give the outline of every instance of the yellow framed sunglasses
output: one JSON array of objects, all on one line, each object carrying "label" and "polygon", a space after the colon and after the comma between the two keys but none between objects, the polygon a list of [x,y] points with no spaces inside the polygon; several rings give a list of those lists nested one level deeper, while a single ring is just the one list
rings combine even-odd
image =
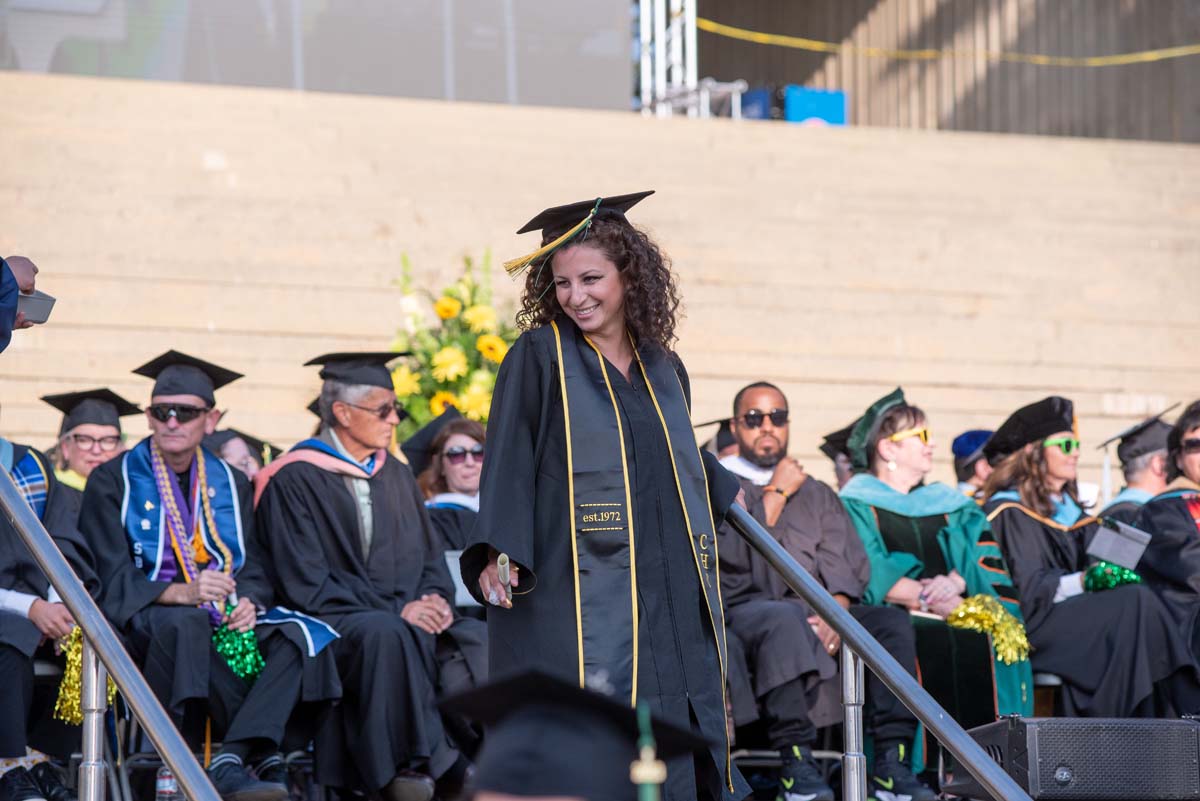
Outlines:
[{"label": "yellow framed sunglasses", "polygon": [[889,436],[888,441],[897,442],[914,436],[920,438],[923,444],[928,444],[931,437],[931,431],[927,427],[913,428],[900,431]]}]

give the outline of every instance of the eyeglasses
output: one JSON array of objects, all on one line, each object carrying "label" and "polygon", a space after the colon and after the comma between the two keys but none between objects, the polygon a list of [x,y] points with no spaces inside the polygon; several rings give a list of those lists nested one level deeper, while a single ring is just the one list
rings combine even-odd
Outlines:
[{"label": "eyeglasses", "polygon": [[918,437],[923,444],[928,444],[931,437],[931,431],[926,427],[912,428],[897,432],[889,436],[888,441],[897,442],[912,437]]},{"label": "eyeglasses", "polygon": [[769,419],[774,427],[782,427],[788,423],[788,415],[789,413],[787,409],[774,409],[769,412],[765,412],[755,409],[747,411],[740,419],[746,427],[753,429],[761,427],[765,419]]},{"label": "eyeglasses", "polygon": [[151,416],[160,422],[165,423],[173,417],[181,424],[189,423],[209,411],[208,407],[200,407],[182,404],[153,404],[147,408]]},{"label": "eyeglasses", "polygon": [[1043,443],[1043,447],[1050,447],[1055,446],[1059,447],[1062,453],[1068,456],[1080,449],[1081,445],[1079,438],[1072,437],[1059,437],[1046,439]]},{"label": "eyeglasses", "polygon": [[1200,438],[1189,438],[1181,440],[1181,452],[1185,455],[1194,455],[1200,453]]},{"label": "eyeglasses", "polygon": [[80,434],[71,434],[70,438],[74,445],[82,450],[89,451],[99,444],[101,451],[108,452],[114,451],[121,445],[122,439],[120,436],[93,437],[88,435]]},{"label": "eyeglasses", "polygon": [[454,465],[459,465],[465,462],[468,456],[472,457],[474,462],[481,464],[483,460],[485,449],[483,445],[478,444],[468,449],[461,446],[455,446],[447,449],[442,455],[445,460]]},{"label": "eyeglasses", "polygon": [[397,400],[392,403],[382,405],[378,407],[368,407],[346,402],[342,402],[354,408],[372,413],[382,420],[386,421],[389,416],[394,412],[400,421],[403,421],[409,417],[401,402]]}]

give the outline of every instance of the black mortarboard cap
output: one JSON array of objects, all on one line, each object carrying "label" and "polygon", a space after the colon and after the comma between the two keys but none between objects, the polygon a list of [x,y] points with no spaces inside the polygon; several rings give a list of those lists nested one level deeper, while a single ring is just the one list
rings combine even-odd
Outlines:
[{"label": "black mortarboard cap", "polygon": [[282,454],[282,449],[253,436],[236,429],[229,428],[220,430],[204,437],[201,445],[215,455],[220,455],[220,449],[230,441],[236,438],[241,439],[245,442],[249,450],[263,466]]},{"label": "black mortarboard cap", "polygon": [[391,362],[408,354],[404,352],[346,352],[327,354],[310,359],[304,366],[321,365],[320,376],[323,380],[334,380],[347,384],[367,385],[393,389],[391,374],[386,365]]},{"label": "black mortarboard cap", "polygon": [[594,219],[612,219],[628,223],[625,213],[640,201],[654,193],[654,189],[640,192],[602,198],[593,198],[546,209],[537,215],[516,232],[522,234],[541,229],[544,241],[555,239],[585,219],[600,202]]},{"label": "black mortarboard cap", "polygon": [[984,446],[984,455],[993,465],[1032,442],[1037,442],[1061,431],[1075,431],[1075,418],[1073,404],[1070,400],[1059,396],[1051,396],[1015,410],[992,435]]},{"label": "black mortarboard cap", "polygon": [[319,396],[315,398],[304,408],[311,413],[319,418],[321,414],[320,409],[320,398]]},{"label": "black mortarboard cap", "polygon": [[120,431],[120,417],[137,414],[142,411],[137,405],[123,398],[107,388],[98,388],[89,390],[42,396],[42,400],[63,413],[64,417],[60,429],[60,436],[80,425],[87,424],[114,426]]},{"label": "black mortarboard cap", "polygon": [[732,418],[721,418],[697,424],[695,428],[704,428],[713,425],[717,425],[718,429],[714,437],[704,444],[704,448],[708,447],[711,442],[717,452],[737,443],[732,430]]},{"label": "black mortarboard cap", "polygon": [[824,436],[822,443],[819,447],[820,451],[832,461],[836,461],[836,458],[839,454],[850,458],[848,444],[852,431],[859,421],[856,420],[847,426]]},{"label": "black mortarboard cap", "polygon": [[564,247],[590,228],[591,223],[598,219],[618,221],[629,225],[624,213],[650,194],[654,194],[654,189],[630,194],[585,200],[546,209],[537,215],[518,230],[518,234],[538,230],[542,231],[542,246],[533,252],[503,263],[507,275],[514,276],[535,262],[548,258],[559,248]]},{"label": "black mortarboard cap", "polygon": [[1103,449],[1118,440],[1117,456],[1122,465],[1147,454],[1168,449],[1168,438],[1173,426],[1160,419],[1180,404],[1176,403],[1162,412],[1144,420],[1101,443],[1098,449]]},{"label": "black mortarboard cap", "polygon": [[462,417],[461,413],[453,406],[447,406],[443,413],[424,425],[402,443],[401,448],[415,477],[419,476],[429,465],[432,459],[432,444],[443,427],[451,421]]},{"label": "black mortarboard cap", "polygon": [[[524,796],[565,796],[597,801],[634,801],[638,792],[630,777],[630,766],[638,756],[639,731],[636,711],[627,702],[581,688],[560,678],[534,671],[499,680],[443,701],[439,707],[445,712],[475,720],[486,727],[484,742],[476,760],[475,789]],[[654,719],[652,727],[659,759],[708,750],[710,744],[692,731]]]},{"label": "black mortarboard cap", "polygon": [[210,406],[215,404],[214,391],[242,377],[241,374],[174,350],[170,350],[132,371],[136,374],[156,379],[151,396],[182,395],[192,395],[202,398]]}]

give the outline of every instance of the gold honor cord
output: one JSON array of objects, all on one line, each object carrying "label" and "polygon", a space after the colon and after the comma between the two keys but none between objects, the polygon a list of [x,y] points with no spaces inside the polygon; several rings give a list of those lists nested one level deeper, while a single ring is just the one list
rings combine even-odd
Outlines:
[{"label": "gold honor cord", "polygon": [[751,43],[833,54],[857,54],[872,58],[883,58],[897,60],[934,61],[944,58],[976,58],[982,55],[989,61],[1027,64],[1052,67],[1105,67],[1147,63],[1200,55],[1200,44],[1183,45],[1174,47],[1102,56],[1075,57],[979,50],[945,49],[894,49],[829,42],[795,36],[765,33],[723,24],[706,18],[697,18],[697,28],[712,34]]}]

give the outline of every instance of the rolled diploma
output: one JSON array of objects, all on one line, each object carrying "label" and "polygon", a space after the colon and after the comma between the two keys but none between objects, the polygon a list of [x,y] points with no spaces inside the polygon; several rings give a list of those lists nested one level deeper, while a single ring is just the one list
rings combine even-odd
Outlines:
[{"label": "rolled diploma", "polygon": [[508,555],[503,553],[498,556],[497,562],[498,574],[498,578],[504,588],[507,600],[511,602],[512,596],[510,569],[510,561]]}]

